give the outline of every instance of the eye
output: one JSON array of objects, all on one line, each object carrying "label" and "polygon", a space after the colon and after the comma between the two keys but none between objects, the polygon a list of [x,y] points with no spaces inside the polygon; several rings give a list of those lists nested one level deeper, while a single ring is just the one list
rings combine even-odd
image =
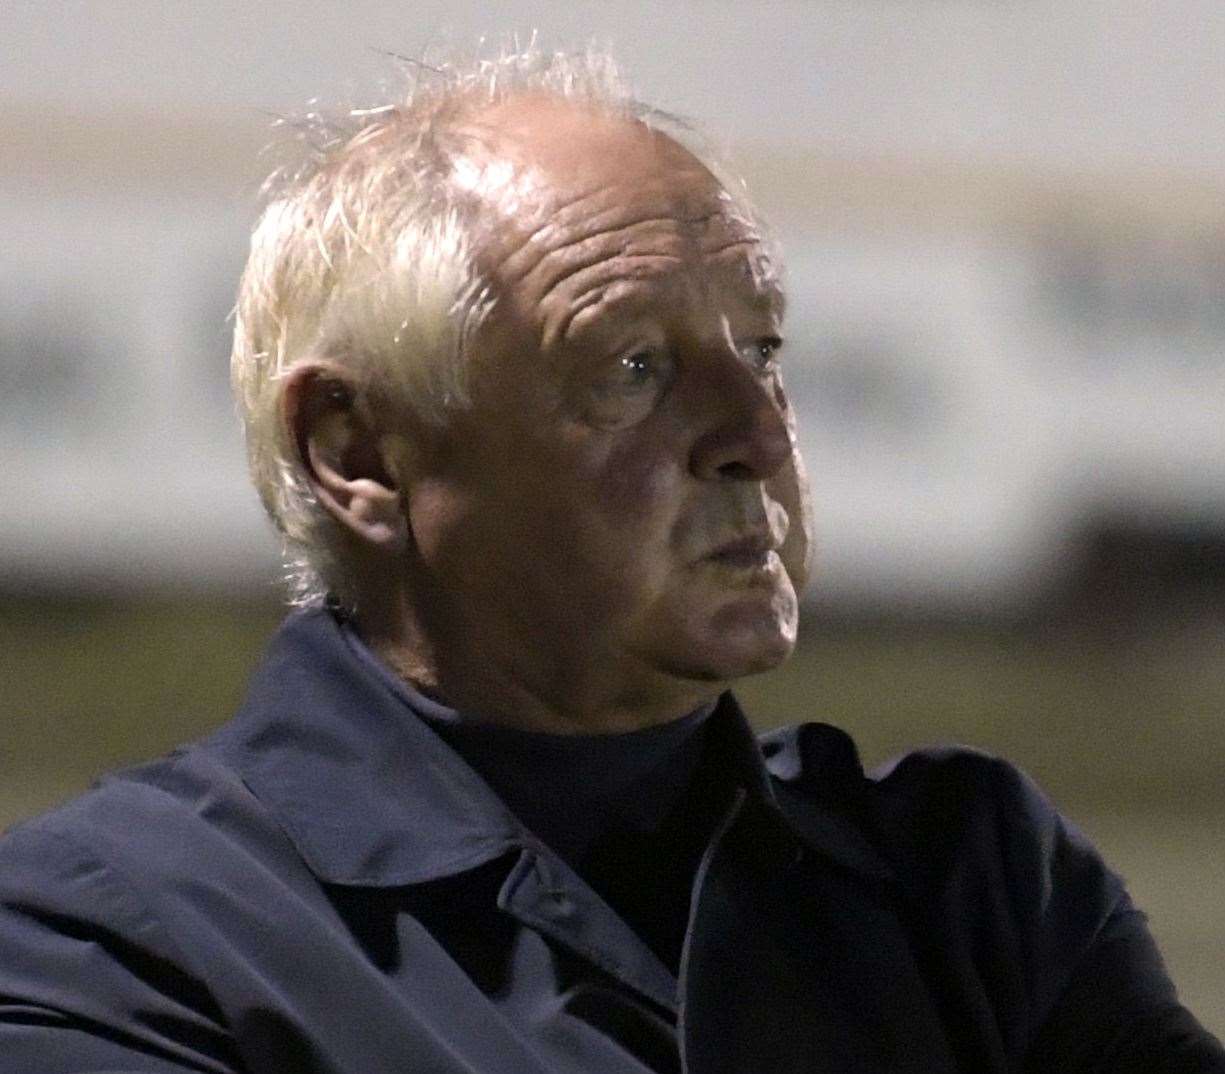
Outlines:
[{"label": "eye", "polygon": [[783,340],[776,336],[766,336],[754,340],[741,347],[741,355],[749,366],[761,376],[772,374],[777,370],[779,362],[778,354],[782,346]]},{"label": "eye", "polygon": [[620,358],[602,383],[605,389],[626,392],[635,392],[649,387],[659,375],[659,363],[656,355],[646,351],[641,351]]},{"label": "eye", "polygon": [[669,386],[674,376],[675,362],[666,349],[660,346],[641,347],[605,363],[585,387],[584,414],[590,423],[609,428],[625,427],[640,421],[650,413]]}]

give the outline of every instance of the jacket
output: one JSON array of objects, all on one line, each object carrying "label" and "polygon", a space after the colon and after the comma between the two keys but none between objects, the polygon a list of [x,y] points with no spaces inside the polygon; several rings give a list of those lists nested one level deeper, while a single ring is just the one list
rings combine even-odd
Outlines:
[{"label": "jacket", "polygon": [[292,615],[275,639],[236,718],[207,740],[108,779],[69,805],[19,826],[0,841],[0,1074],[61,1074],[207,1071],[222,1074],[543,1074],[547,1072],[684,1070],[690,1074],[925,1074],[1088,1071],[1225,1072],[1225,1051],[1179,1004],[1140,913],[1089,842],[1012,766],[968,749],[922,750],[867,776],[844,732],[810,723],[756,739],[729,694],[714,714],[737,773],[733,796],[700,857],[679,975],[675,977],[578,876],[525,829],[472,770],[355,657],[330,611],[318,609]]}]

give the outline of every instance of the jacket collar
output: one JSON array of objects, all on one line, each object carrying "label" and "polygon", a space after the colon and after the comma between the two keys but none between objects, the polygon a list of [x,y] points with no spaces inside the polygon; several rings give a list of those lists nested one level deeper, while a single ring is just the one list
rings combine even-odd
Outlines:
[{"label": "jacket collar", "polygon": [[889,861],[880,853],[868,835],[875,827],[872,819],[873,781],[865,775],[853,739],[842,730],[822,723],[807,723],[778,729],[762,737],[759,744],[776,793],[776,801],[790,828],[813,850],[856,874],[895,885],[898,878]]},{"label": "jacket collar", "polygon": [[236,718],[205,745],[220,751],[285,830],[310,869],[325,882],[350,885],[389,886],[420,883],[474,868],[532,839],[486,784],[404,704],[384,678],[373,673],[351,648],[331,610],[311,607],[289,617],[275,636]]},{"label": "jacket collar", "polygon": [[[291,614],[274,638],[236,717],[203,745],[223,756],[280,824],[312,872],[324,882],[358,886],[394,886],[427,882],[474,868],[514,849],[540,845],[488,786],[412,709],[385,669],[371,667],[369,655],[354,650],[332,611],[318,606]],[[798,810],[789,807],[792,786],[863,780],[852,745],[824,755],[803,746],[815,740],[817,724],[768,739],[769,771],[756,737],[735,698],[724,693],[709,724],[721,755],[719,764],[767,814],[779,818],[806,843],[857,872],[883,876],[889,870],[853,824],[834,810],[807,804]],[[844,733],[823,727],[824,740],[850,743]]]}]

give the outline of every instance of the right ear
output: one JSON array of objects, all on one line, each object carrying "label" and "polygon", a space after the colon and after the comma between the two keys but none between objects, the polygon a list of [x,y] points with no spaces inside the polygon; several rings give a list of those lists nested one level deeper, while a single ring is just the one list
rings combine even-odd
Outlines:
[{"label": "right ear", "polygon": [[336,364],[320,362],[297,365],[286,375],[281,394],[281,418],[291,437],[316,498],[325,509],[366,546],[388,552],[403,552],[407,547],[410,534],[396,475],[384,459],[382,430],[378,429],[370,407],[363,404],[360,387],[350,371]]}]

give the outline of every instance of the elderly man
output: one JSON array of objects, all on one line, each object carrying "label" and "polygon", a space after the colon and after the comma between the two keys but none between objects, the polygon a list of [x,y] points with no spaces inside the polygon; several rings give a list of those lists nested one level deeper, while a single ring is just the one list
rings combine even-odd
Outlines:
[{"label": "elderly man", "polygon": [[623,91],[606,59],[518,55],[425,80],[404,103],[360,114],[275,194],[255,234],[238,310],[234,365],[257,485],[291,552],[302,609],[281,629],[238,717],[206,741],[106,782],[79,800],[8,835],[0,854],[0,1071],[303,1074],[610,1072],[807,1072],[1224,1071],[1225,1054],[1178,1004],[1140,915],[1093,850],[1012,767],[967,751],[924,752],[868,778],[844,733],[812,723],[757,744],[726,685],[785,660],[793,646],[810,536],[805,482],[781,375],[779,264],[743,194]]}]

